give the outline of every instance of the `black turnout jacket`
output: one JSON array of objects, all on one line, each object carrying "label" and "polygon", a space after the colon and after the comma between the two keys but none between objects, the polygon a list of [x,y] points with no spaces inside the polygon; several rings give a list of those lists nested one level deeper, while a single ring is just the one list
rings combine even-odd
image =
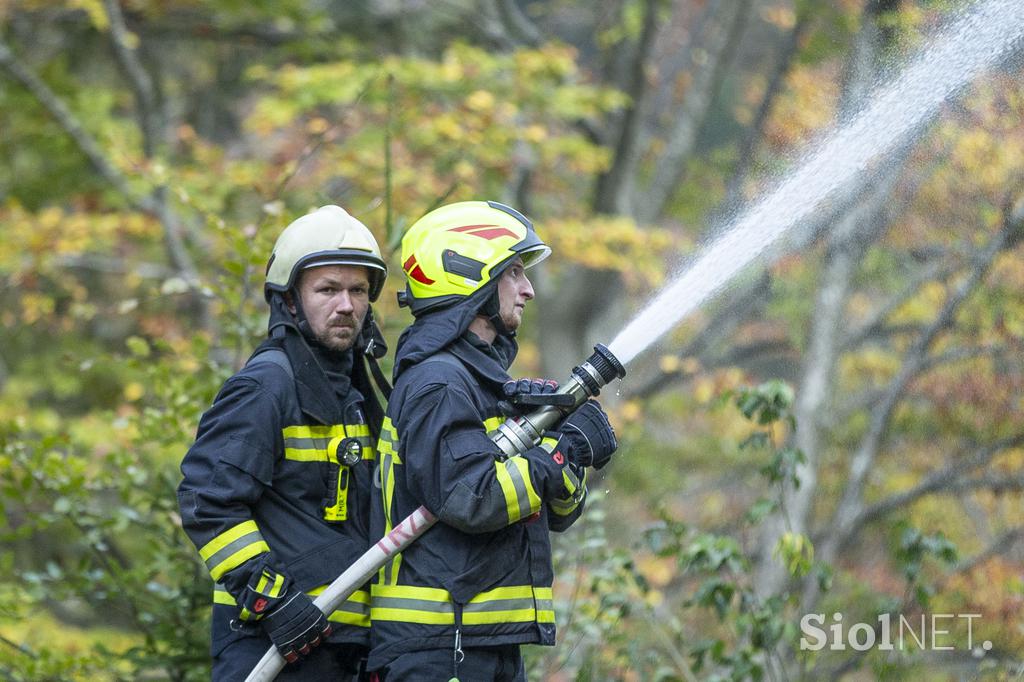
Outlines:
[{"label": "black turnout jacket", "polygon": [[472,299],[462,305],[422,317],[402,334],[396,355],[395,384],[378,443],[380,485],[383,502],[372,507],[374,536],[387,532],[422,504],[440,521],[381,570],[371,589],[372,642],[369,669],[384,668],[395,656],[408,651],[454,647],[457,631],[463,647],[526,643],[555,644],[555,619],[552,601],[553,575],[549,532],[566,530],[581,514],[586,490],[584,476],[565,463],[557,433],[523,455],[507,458],[488,436],[504,419],[497,404],[517,347],[512,337],[500,335],[492,346],[465,330],[477,309]]},{"label": "black turnout jacket", "polygon": [[[183,476],[178,492],[182,523],[213,578],[212,648],[214,656],[234,639],[259,632],[258,627],[232,631],[229,621],[249,613],[240,611],[237,601],[252,577],[266,566],[290,579],[296,588],[315,596],[369,547],[369,519],[377,426],[368,423],[363,394],[351,384],[352,351],[337,358],[305,343],[294,328],[278,328],[238,373],[228,379],[200,421],[196,440],[180,464]],[[329,641],[367,645],[369,637],[369,595],[366,589],[357,591],[336,612],[327,615],[335,629]],[[349,466],[341,460],[346,451],[359,459]]]}]

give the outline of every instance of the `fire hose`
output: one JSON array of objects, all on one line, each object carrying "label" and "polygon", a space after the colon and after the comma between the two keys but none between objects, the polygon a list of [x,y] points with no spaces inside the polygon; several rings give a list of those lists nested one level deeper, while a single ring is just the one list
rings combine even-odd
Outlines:
[{"label": "fire hose", "polygon": [[[611,381],[625,376],[625,368],[605,345],[597,344],[592,355],[585,361],[572,369],[570,378],[555,394],[554,404],[546,404],[527,414],[506,419],[490,437],[506,457],[518,456],[539,444],[544,432],[553,427],[565,416],[580,406],[589,398],[597,396],[602,388]],[[368,550],[316,597],[314,604],[326,614],[332,613],[391,558],[424,534],[438,519],[422,505],[396,526]],[[247,677],[245,682],[267,682],[274,679],[285,665],[285,660],[272,645]]]}]

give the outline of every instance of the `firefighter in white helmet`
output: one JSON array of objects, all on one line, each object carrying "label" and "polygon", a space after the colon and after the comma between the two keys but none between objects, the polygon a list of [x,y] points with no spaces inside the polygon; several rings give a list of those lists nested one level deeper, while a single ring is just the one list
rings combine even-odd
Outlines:
[{"label": "firefighter in white helmet", "polygon": [[278,679],[356,680],[366,652],[369,634],[369,594],[358,590],[335,612],[324,615],[311,599],[369,547],[368,522],[376,442],[383,413],[370,384],[367,365],[386,351],[369,307],[379,296],[388,272],[374,237],[364,225],[341,208],[332,204],[295,220],[280,234],[268,263],[264,292],[271,309],[268,335],[241,371],[228,379],[199,424],[196,441],[184,458],[178,495],[183,525],[213,578],[212,637],[213,681],[243,680],[272,644],[289,663]]}]

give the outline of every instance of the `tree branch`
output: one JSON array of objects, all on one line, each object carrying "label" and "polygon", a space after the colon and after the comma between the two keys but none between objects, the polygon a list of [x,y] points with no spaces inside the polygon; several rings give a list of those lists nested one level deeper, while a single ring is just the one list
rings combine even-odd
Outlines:
[{"label": "tree branch", "polygon": [[[139,59],[136,49],[129,44],[129,33],[126,27],[119,0],[103,0],[104,8],[108,19],[110,40],[115,56],[126,78],[136,100],[138,124],[141,132],[143,153],[148,160],[157,159],[166,139],[166,121],[160,110],[153,81]],[[152,189],[151,198],[154,214],[161,224],[168,258],[180,276],[191,288],[198,312],[200,326],[209,330],[213,324],[208,305],[201,293],[201,282],[196,265],[188,250],[181,220],[171,204],[168,187],[163,181]]]},{"label": "tree branch", "polygon": [[598,178],[594,200],[595,212],[616,215],[632,215],[632,207],[628,205],[628,189],[638,154],[638,144],[648,90],[646,66],[654,46],[657,29],[658,0],[646,0],[642,30],[630,68],[630,83],[627,91],[631,100],[631,105],[625,109],[619,128],[611,168]]},{"label": "tree branch", "polygon": [[517,2],[513,0],[496,0],[497,10],[505,25],[520,43],[535,47],[540,45],[543,40],[542,34],[529,18],[522,13]]},{"label": "tree branch", "polygon": [[157,279],[166,279],[173,276],[175,272],[162,264],[142,262],[134,263],[128,263],[123,259],[87,253],[75,254],[68,253],[57,256],[56,263],[63,268],[76,268],[98,272],[117,274],[125,274],[130,272],[144,278]]},{"label": "tree branch", "polygon": [[737,163],[726,185],[726,198],[723,202],[723,209],[739,202],[743,182],[748,175],[753,164],[758,142],[762,138],[765,126],[778,95],[782,91],[782,87],[810,22],[811,13],[807,11],[799,11],[795,24],[788,34],[777,62],[773,70],[764,94],[751,124],[745,132],[739,146]]},{"label": "tree branch", "polygon": [[651,184],[637,203],[636,212],[640,222],[651,222],[663,213],[667,204],[678,187],[685,172],[687,159],[693,151],[700,130],[711,106],[714,93],[722,77],[722,69],[729,61],[726,57],[730,48],[735,50],[738,41],[734,39],[742,27],[749,13],[750,0],[734,0],[734,2],[719,4],[717,11],[723,15],[706,30],[705,42],[701,47],[702,61],[685,96],[665,143],[665,150],[657,161]]},{"label": "tree branch", "polygon": [[[862,527],[873,522],[930,494],[942,492],[956,492],[972,488],[987,487],[1000,487],[1004,485],[1003,481],[989,481],[985,476],[964,481],[963,476],[975,470],[988,465],[995,456],[1008,449],[1018,447],[1024,444],[1024,433],[987,444],[969,455],[959,457],[949,466],[928,476],[924,481],[909,489],[892,495],[863,509],[851,525],[849,533],[850,538]],[[1005,479],[1005,485],[1024,483],[1021,479]]]},{"label": "tree branch", "polygon": [[[955,348],[944,352],[938,355],[928,357],[922,365],[921,375],[943,366],[972,359],[983,357],[990,357],[998,359],[1008,357],[1012,359],[1017,357],[1017,351],[1003,346],[986,345],[988,346]],[[882,399],[887,391],[875,389],[862,392],[846,403],[833,410],[828,419],[827,428],[833,428],[838,424],[845,422],[850,416],[861,410],[869,408]],[[898,330],[902,333],[908,333],[912,331],[920,331],[920,327],[909,327]]]},{"label": "tree branch", "polygon": [[111,163],[97,142],[53,91],[13,54],[7,45],[0,39],[0,65],[17,81],[27,89],[70,137],[96,172],[134,207],[150,214],[156,214],[157,206],[151,197],[140,195],[130,187],[125,176]]},{"label": "tree branch", "polygon": [[933,262],[929,264],[908,283],[901,291],[884,302],[873,312],[872,316],[859,327],[851,332],[843,342],[841,349],[845,352],[852,350],[881,330],[888,317],[919,292],[922,286],[937,279],[946,280],[958,270],[956,266]]},{"label": "tree branch", "polygon": [[129,33],[126,27],[118,0],[102,0],[108,18],[110,40],[115,57],[126,77],[139,109],[140,128],[142,132],[144,152],[147,157],[153,157],[163,126],[157,114],[157,104],[152,80],[138,59],[134,49],[129,46]]},{"label": "tree branch", "polygon": [[850,462],[848,482],[830,523],[821,555],[825,562],[833,561],[839,547],[848,541],[851,529],[863,506],[862,495],[867,476],[877,457],[895,409],[911,380],[917,376],[926,364],[927,352],[940,333],[952,324],[956,313],[967,298],[981,282],[998,254],[1009,245],[1024,221],[1024,209],[1011,210],[1009,206],[1004,211],[1003,228],[991,239],[989,244],[980,254],[970,275],[950,296],[937,317],[905,355],[900,370],[888,386],[880,402],[873,411],[867,432]]}]

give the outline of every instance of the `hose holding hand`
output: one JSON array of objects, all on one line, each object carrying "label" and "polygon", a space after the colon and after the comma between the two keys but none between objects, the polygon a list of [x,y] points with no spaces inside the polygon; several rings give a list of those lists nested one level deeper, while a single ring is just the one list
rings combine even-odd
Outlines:
[{"label": "hose holding hand", "polygon": [[499,409],[508,417],[517,417],[527,413],[541,406],[571,407],[573,403],[572,396],[558,393],[559,383],[553,379],[533,378],[523,378],[508,381],[502,386],[505,399],[498,402]]},{"label": "hose holding hand", "polygon": [[602,408],[596,400],[587,400],[564,420],[558,430],[569,444],[569,451],[567,455],[572,462],[581,467],[591,466],[599,470],[607,465],[618,446],[614,430]]},{"label": "hose holding hand", "polygon": [[292,663],[311,653],[312,649],[318,646],[330,635],[332,628],[325,615],[304,592],[296,589],[285,595],[284,601],[265,617],[262,622],[263,628],[285,660]]}]

